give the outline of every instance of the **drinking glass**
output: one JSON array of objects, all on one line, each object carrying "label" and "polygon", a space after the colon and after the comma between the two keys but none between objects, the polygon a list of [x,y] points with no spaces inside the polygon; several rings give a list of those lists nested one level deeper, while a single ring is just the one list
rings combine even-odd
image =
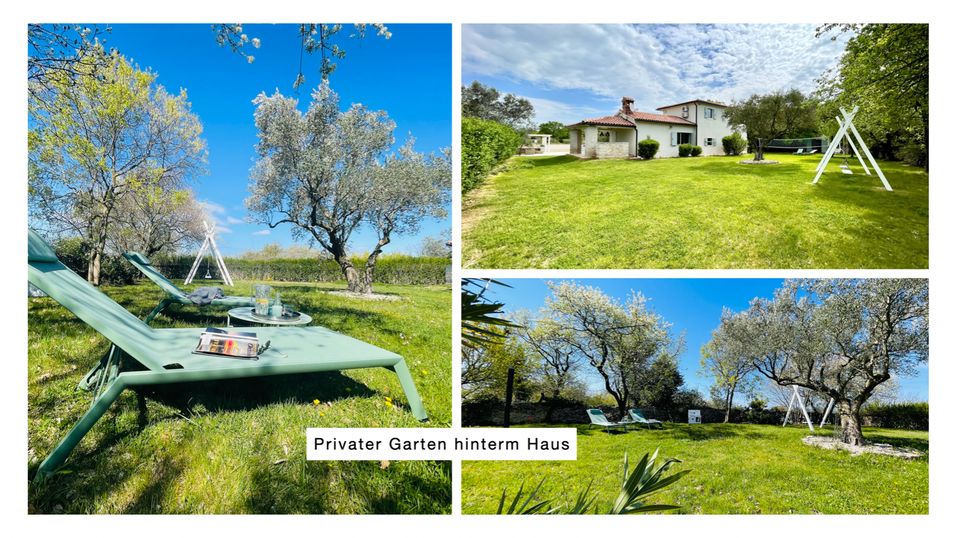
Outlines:
[{"label": "drinking glass", "polygon": [[269,316],[270,302],[272,289],[269,285],[255,285],[255,314],[262,316]]}]

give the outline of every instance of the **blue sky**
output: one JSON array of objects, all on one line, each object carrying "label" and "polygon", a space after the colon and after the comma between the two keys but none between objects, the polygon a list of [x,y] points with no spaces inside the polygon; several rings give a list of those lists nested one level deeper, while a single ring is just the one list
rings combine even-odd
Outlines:
[{"label": "blue sky", "polygon": [[850,35],[841,35],[835,42],[828,37],[815,38],[816,25],[760,24],[723,24],[635,25],[587,24],[497,25],[474,24],[462,26],[462,84],[475,80],[530,99],[535,108],[537,123],[554,120],[568,123],[616,112],[622,96],[634,97],[636,110],[653,112],[658,107],[697,98],[730,102],[756,94],[795,87],[807,93],[815,88],[815,80],[835,64]]},{"label": "blue sky", "polygon": [[[648,306],[671,324],[674,337],[685,332],[686,348],[678,361],[686,386],[697,389],[706,396],[712,381],[699,373],[701,347],[709,341],[711,332],[717,325],[724,306],[736,311],[747,308],[754,297],[772,297],[773,293],[782,283],[782,279],[574,279],[577,283],[599,288],[612,297],[625,301],[632,291],[638,291],[648,299]],[[535,313],[550,294],[545,279],[497,279],[513,287],[490,286],[489,298],[505,303],[505,311],[525,309]],[[900,400],[926,401],[928,397],[928,374],[926,366],[920,368],[916,377],[899,379]],[[584,377],[589,380],[598,379],[597,375],[590,376],[590,369],[584,369]],[[603,391],[599,381],[593,386],[598,393]]]},{"label": "blue sky", "polygon": [[[202,121],[209,152],[208,175],[199,178],[192,186],[200,199],[206,201],[220,231],[218,242],[224,254],[235,254],[271,243],[292,244],[290,230],[284,225],[268,232],[266,226],[247,223],[244,205],[250,169],[255,159],[256,130],[253,123],[253,99],[261,92],[273,93],[275,89],[291,96],[300,58],[297,25],[244,25],[244,33],[261,40],[260,49],[249,48],[256,60],[252,63],[216,44],[210,25],[139,25],[117,24],[106,37],[107,46],[115,48],[143,68],[148,68],[158,74],[158,82],[173,92],[185,87],[194,111]],[[329,79],[344,108],[359,102],[372,109],[385,110],[398,126],[394,134],[399,147],[410,132],[417,138],[416,150],[431,153],[451,145],[451,26],[387,24],[392,36],[388,41],[369,31],[365,40],[338,38],[347,53]],[[450,218],[425,222],[417,236],[396,236],[385,252],[417,252],[423,237],[438,235],[450,228]],[[301,110],[308,106],[311,90],[319,84],[320,55],[305,55],[302,61],[306,82],[299,90]],[[364,229],[353,236],[352,251],[369,251],[375,241],[372,231]],[[348,35],[353,27],[349,25],[341,35]]]}]

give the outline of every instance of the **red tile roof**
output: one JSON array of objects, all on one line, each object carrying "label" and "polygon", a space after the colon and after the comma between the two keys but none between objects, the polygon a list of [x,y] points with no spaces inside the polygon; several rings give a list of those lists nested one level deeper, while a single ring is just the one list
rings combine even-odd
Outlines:
[{"label": "red tile roof", "polygon": [[578,125],[596,125],[607,126],[630,127],[634,127],[633,123],[618,115],[611,115],[602,117],[582,120],[581,122],[568,126],[571,127]]},{"label": "red tile roof", "polygon": [[656,113],[638,112],[633,112],[633,117],[640,121],[644,121],[688,125],[694,125],[694,123],[686,119],[676,116]]},{"label": "red tile roof", "polygon": [[[582,125],[610,126],[617,127],[635,127],[633,123],[618,114],[583,120],[580,122],[567,127],[572,127]],[[632,112],[632,116],[639,121],[653,122],[686,125],[695,125],[695,124],[681,117],[657,113],[637,112]]]}]

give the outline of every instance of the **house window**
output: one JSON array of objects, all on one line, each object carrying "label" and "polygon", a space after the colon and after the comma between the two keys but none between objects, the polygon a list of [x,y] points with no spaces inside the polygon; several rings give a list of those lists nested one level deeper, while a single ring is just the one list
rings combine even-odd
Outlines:
[{"label": "house window", "polygon": [[599,142],[610,142],[611,135],[611,131],[598,131],[598,135],[597,140]]},{"label": "house window", "polygon": [[713,146],[715,145],[714,138],[710,137],[708,137],[704,139],[704,144],[707,146]]},{"label": "house window", "polygon": [[677,145],[682,144],[692,144],[692,133],[684,132],[677,132],[673,134],[675,135],[675,140]]},{"label": "house window", "polygon": [[715,117],[715,110],[714,108],[706,107],[704,110],[704,117],[707,119],[714,119]]},{"label": "house window", "polygon": [[689,116],[689,107],[687,106],[683,106],[681,110],[681,117],[686,118]]}]

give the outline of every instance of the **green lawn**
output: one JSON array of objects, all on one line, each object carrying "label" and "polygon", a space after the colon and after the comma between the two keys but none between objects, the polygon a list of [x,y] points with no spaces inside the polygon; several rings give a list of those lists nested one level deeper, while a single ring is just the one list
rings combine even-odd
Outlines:
[{"label": "green lawn", "polygon": [[711,157],[650,160],[581,160],[570,156],[511,159],[502,173],[488,179],[485,184],[466,198],[463,211],[463,267],[468,268],[926,268],[928,264],[928,175],[922,169],[890,161],[879,164],[895,191],[887,193],[876,176],[865,176],[853,160],[854,175],[843,175],[839,170],[840,159],[835,157],[817,186],[811,183],[820,156],[775,155],[780,165],[762,166],[738,164],[745,157]]},{"label": "green lawn", "polygon": [[[384,368],[197,384],[147,393],[141,410],[136,393],[127,390],[77,447],[60,473],[40,486],[29,486],[29,512],[39,513],[449,513],[451,508],[451,467],[449,462],[419,461],[373,462],[306,462],[304,436],[306,427],[416,427],[421,425],[402,404],[406,400],[395,375]],[[404,355],[431,420],[426,426],[449,427],[451,423],[451,293],[449,287],[376,286],[377,291],[400,295],[401,301],[370,301],[327,294],[323,290],[344,288],[343,284],[272,283],[285,299],[313,316],[313,322]],[[74,389],[81,377],[109,347],[107,341],[49,298],[28,299],[29,399],[29,475],[89,406],[90,394]],[[224,326],[226,311],[174,306],[152,323],[156,327]],[[143,318],[163,295],[152,283],[107,288],[103,290],[130,311]],[[250,294],[253,283],[244,282],[229,290],[234,295]],[[402,406],[387,406],[384,398],[390,397]]]},{"label": "green lawn", "polygon": [[[504,487],[512,497],[523,480],[527,491],[545,477],[541,498],[558,498],[571,505],[579,491],[592,481],[601,512],[608,509],[619,491],[623,454],[627,452],[633,465],[643,453],[660,449],[660,456],[682,459],[670,472],[688,469],[692,472],[669,488],[649,499],[650,503],[666,503],[681,506],[679,513],[748,514],[828,513],[833,514],[928,513],[928,458],[907,461],[887,456],[871,455],[852,456],[845,452],[809,447],[799,441],[810,432],[799,427],[709,424],[702,425],[668,424],[664,430],[644,430],[612,435],[586,425],[578,426],[578,461],[501,461],[464,462],[462,469],[462,513],[477,514],[495,513]],[[928,432],[868,429],[864,432],[869,440],[916,448],[928,453]]]}]

